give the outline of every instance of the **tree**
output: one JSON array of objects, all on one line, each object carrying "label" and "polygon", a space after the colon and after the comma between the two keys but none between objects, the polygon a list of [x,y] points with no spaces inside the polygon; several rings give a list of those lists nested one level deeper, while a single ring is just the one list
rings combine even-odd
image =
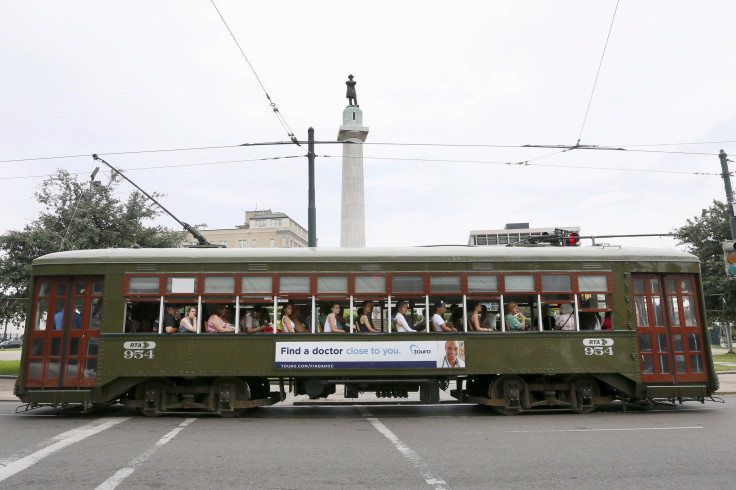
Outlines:
[{"label": "tree", "polygon": [[0,236],[0,318],[23,318],[30,293],[31,263],[36,258],[49,253],[70,250],[129,247],[136,243],[143,247],[178,247],[185,235],[160,226],[152,227],[144,226],[143,222],[159,215],[162,211],[138,192],[132,192],[124,201],[115,197],[115,190],[121,179],[113,176],[106,185],[80,181],[65,170],[59,169],[55,175],[45,180],[35,193],[35,199],[45,207],[39,217],[20,231],[9,231]]},{"label": "tree", "polygon": [[[689,251],[700,258],[703,289],[707,304],[712,308],[708,313],[710,319],[725,320],[727,315],[729,319],[733,320],[736,309],[736,280],[730,279],[726,276],[721,242],[731,237],[727,205],[714,199],[712,207],[702,210],[701,216],[688,219],[686,224],[675,231],[675,235],[680,243],[687,246]],[[725,300],[725,313],[716,311],[723,308],[722,302],[717,295],[722,295]]]}]

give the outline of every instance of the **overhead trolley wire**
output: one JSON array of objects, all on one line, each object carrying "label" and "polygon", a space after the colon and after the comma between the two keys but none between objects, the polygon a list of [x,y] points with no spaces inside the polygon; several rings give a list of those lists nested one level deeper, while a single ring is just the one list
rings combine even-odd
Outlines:
[{"label": "overhead trolley wire", "polygon": [[[736,141],[717,141],[715,142],[671,143],[624,145],[613,146],[583,145],[548,145],[534,144],[514,145],[492,144],[433,143],[367,142],[354,144],[386,146],[424,146],[428,147],[467,148],[546,148],[567,151],[574,149],[588,150],[652,153],[717,156],[716,152],[695,152],[664,150],[658,150],[638,149],[642,147],[714,144],[736,143]],[[277,141],[273,142],[260,142],[213,146],[165,149],[137,150],[113,152],[101,152],[97,155],[120,155],[158,153],[218,149],[227,149],[243,147],[290,145],[295,143],[292,141]],[[0,160],[0,163],[8,163],[89,157],[93,154],[85,154],[63,155]],[[351,142],[331,141],[315,141],[315,144],[351,144]],[[303,140],[298,143],[305,143]]]},{"label": "overhead trolley wire", "polygon": [[245,53],[231,29],[213,0],[210,0],[212,4],[231,36],[262,89],[274,113],[292,142],[298,146],[302,146],[299,142],[275,103],[272,100],[260,78]]},{"label": "overhead trolley wire", "polygon": [[577,144],[579,144],[583,133],[594,94],[601,69],[604,58],[614,22],[619,4],[619,0],[617,0],[613,15],[611,21],[606,39],[601,57],[594,81],[593,87],[591,91],[584,118],[577,141]]},{"label": "overhead trolley wire", "polygon": [[[303,158],[303,155],[290,155],[274,157],[268,157],[249,159],[230,160],[224,161],[204,162],[183,164],[163,165],[148,166],[142,167],[120,168],[124,171],[133,171],[159,169],[176,168],[199,166],[204,166],[237,163],[246,163],[258,161],[274,160],[296,158]],[[0,177],[0,180],[14,180],[51,177],[55,174],[46,174],[42,175],[21,176],[9,177]],[[90,172],[76,172],[71,175],[85,175]],[[100,173],[111,173],[104,171]]]}]

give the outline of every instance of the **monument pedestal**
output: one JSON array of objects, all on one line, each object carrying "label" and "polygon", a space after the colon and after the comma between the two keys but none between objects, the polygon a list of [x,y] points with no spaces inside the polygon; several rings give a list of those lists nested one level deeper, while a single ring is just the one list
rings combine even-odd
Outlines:
[{"label": "monument pedestal", "polygon": [[341,247],[365,247],[365,219],[363,165],[363,144],[367,137],[370,128],[362,126],[362,110],[357,106],[347,106],[343,113],[343,124],[340,126],[337,139],[343,143],[341,210]]}]

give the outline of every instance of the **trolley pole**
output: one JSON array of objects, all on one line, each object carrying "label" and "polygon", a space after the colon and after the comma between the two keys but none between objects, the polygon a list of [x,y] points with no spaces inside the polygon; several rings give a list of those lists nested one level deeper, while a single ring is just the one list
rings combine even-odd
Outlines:
[{"label": "trolley pole", "polygon": [[317,246],[316,231],[316,215],[315,192],[315,174],[314,163],[315,159],[314,148],[314,130],[311,126],[308,130],[308,172],[309,176],[308,199],[308,245],[311,249]]},{"label": "trolley pole", "polygon": [[730,179],[730,174],[728,164],[727,154],[721,148],[719,155],[722,171],[722,176],[726,193],[729,218],[731,233],[731,239],[736,240],[736,217],[734,214],[734,197]]}]

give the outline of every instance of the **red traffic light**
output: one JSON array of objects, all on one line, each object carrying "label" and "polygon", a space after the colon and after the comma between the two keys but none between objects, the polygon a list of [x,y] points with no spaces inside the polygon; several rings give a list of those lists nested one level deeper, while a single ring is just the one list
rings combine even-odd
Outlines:
[{"label": "red traffic light", "polygon": [[574,246],[579,245],[580,241],[580,238],[578,233],[573,232],[568,235],[566,245],[570,246]]}]

